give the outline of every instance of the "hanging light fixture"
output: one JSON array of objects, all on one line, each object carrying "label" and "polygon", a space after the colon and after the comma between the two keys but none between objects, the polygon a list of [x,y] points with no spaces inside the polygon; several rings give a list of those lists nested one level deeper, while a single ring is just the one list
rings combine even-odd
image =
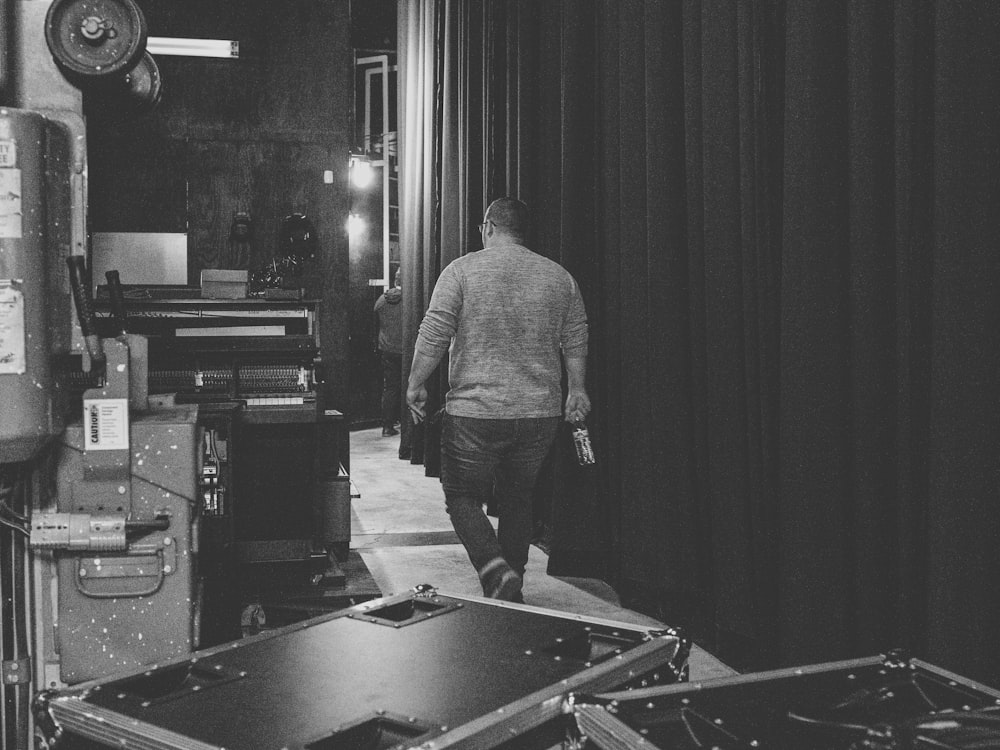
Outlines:
[{"label": "hanging light fixture", "polygon": [[375,176],[375,172],[369,157],[365,155],[352,155],[350,161],[350,176],[352,184],[357,188],[362,189],[366,189],[373,183]]},{"label": "hanging light fixture", "polygon": [[355,239],[364,235],[367,230],[367,223],[364,218],[355,213],[351,213],[348,218],[347,223],[347,230],[350,238]]},{"label": "hanging light fixture", "polygon": [[239,58],[239,42],[235,40],[201,39],[160,37],[148,37],[145,50],[154,55],[169,55],[224,58]]}]

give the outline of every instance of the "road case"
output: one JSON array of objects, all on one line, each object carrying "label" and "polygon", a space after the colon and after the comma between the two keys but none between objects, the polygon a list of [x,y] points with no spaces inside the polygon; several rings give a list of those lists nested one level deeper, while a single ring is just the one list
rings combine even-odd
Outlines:
[{"label": "road case", "polygon": [[690,643],[676,629],[657,630],[476,597],[450,596],[423,585],[408,593],[387,597],[123,675],[40,695],[35,706],[42,734],[65,748],[101,746],[155,750],[261,749],[324,750],[533,747],[522,739],[547,726],[572,724],[566,701],[572,691],[601,691],[672,683],[685,678]]},{"label": "road case", "polygon": [[[152,662],[190,654],[196,646],[198,631],[198,533],[197,484],[199,438],[197,406],[178,406],[129,415],[119,451],[97,450],[89,445],[93,428],[78,422],[68,426],[56,453],[57,506],[50,513],[33,512],[33,544],[40,580],[39,591],[58,592],[54,597],[39,596],[39,622],[54,624],[42,630],[45,683],[77,684],[132,670]],[[121,465],[108,466],[110,452],[120,454]]]},{"label": "road case", "polygon": [[617,691],[596,696],[574,695],[571,700],[578,729],[586,739],[584,748],[606,750],[684,750],[688,748],[745,749],[900,750],[942,748],[1000,748],[1000,692],[917,660],[895,653],[884,656],[759,673],[681,685],[668,685],[625,692]]}]

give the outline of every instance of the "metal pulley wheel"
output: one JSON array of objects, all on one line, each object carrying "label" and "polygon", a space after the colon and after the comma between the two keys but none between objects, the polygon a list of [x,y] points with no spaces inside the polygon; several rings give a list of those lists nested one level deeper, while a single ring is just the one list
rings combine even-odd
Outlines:
[{"label": "metal pulley wheel", "polygon": [[162,92],[162,83],[159,69],[154,59],[149,53],[145,52],[136,66],[125,75],[124,80],[126,93],[138,111],[148,111],[154,108],[159,102]]},{"label": "metal pulley wheel", "polygon": [[57,63],[72,74],[88,77],[100,77],[125,73],[138,64],[145,52],[147,33],[145,18],[134,0],[54,0],[47,13],[45,27],[46,41]]}]

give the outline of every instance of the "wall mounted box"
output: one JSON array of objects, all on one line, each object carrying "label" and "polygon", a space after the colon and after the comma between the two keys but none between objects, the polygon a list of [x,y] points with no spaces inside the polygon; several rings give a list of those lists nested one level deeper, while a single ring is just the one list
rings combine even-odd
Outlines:
[{"label": "wall mounted box", "polygon": [[[51,616],[59,625],[51,630],[56,639],[51,649],[58,657],[59,678],[68,685],[105,677],[191,652],[197,645],[197,498],[198,453],[200,445],[197,406],[185,405],[132,414],[129,420],[130,470],[130,520],[145,521],[168,517],[168,529],[135,538],[126,551],[58,552],[52,560],[58,575],[57,612]],[[117,510],[106,499],[122,502],[122,496],[88,488],[88,477],[95,474],[94,461],[101,451],[87,450],[87,430],[81,421],[68,426],[57,451],[56,482],[59,512],[100,514]]]},{"label": "wall mounted box", "polygon": [[592,696],[575,695],[574,714],[579,730],[589,738],[588,750],[681,750],[691,748],[800,750],[810,748],[827,750],[953,748],[1000,747],[1000,692],[916,659],[890,655],[742,675],[682,685],[672,685]]},{"label": "wall mounted box", "polygon": [[218,299],[245,299],[248,295],[248,287],[249,275],[247,270],[204,269],[201,273],[201,298]]},{"label": "wall mounted box", "polygon": [[92,682],[46,696],[42,707],[66,740],[78,736],[112,747],[200,750],[224,748],[286,748],[290,750],[355,750],[359,748],[549,748],[554,744],[542,729],[563,732],[571,722],[564,703],[572,691],[596,691],[678,681],[686,674],[689,643],[672,629],[658,631],[475,597],[445,595],[423,585],[408,593],[384,598],[115,678]]}]

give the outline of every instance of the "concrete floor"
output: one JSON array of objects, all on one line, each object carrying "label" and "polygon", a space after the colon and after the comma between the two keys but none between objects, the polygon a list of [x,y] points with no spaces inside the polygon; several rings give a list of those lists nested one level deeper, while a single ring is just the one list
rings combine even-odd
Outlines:
[{"label": "concrete floor", "polygon": [[[443,493],[438,478],[425,477],[423,467],[398,459],[399,436],[381,438],[381,429],[358,430],[351,434],[352,526],[351,547],[358,552],[383,595],[405,592],[420,584],[431,584],[443,593],[480,596],[482,592],[475,572],[452,527],[445,509]],[[606,582],[595,579],[550,576],[546,573],[547,559],[544,552],[532,545],[523,592],[528,605],[600,619],[656,627],[665,624],[642,614],[622,607],[616,593]],[[692,682],[733,675],[735,671],[696,645],[689,660]]]}]

